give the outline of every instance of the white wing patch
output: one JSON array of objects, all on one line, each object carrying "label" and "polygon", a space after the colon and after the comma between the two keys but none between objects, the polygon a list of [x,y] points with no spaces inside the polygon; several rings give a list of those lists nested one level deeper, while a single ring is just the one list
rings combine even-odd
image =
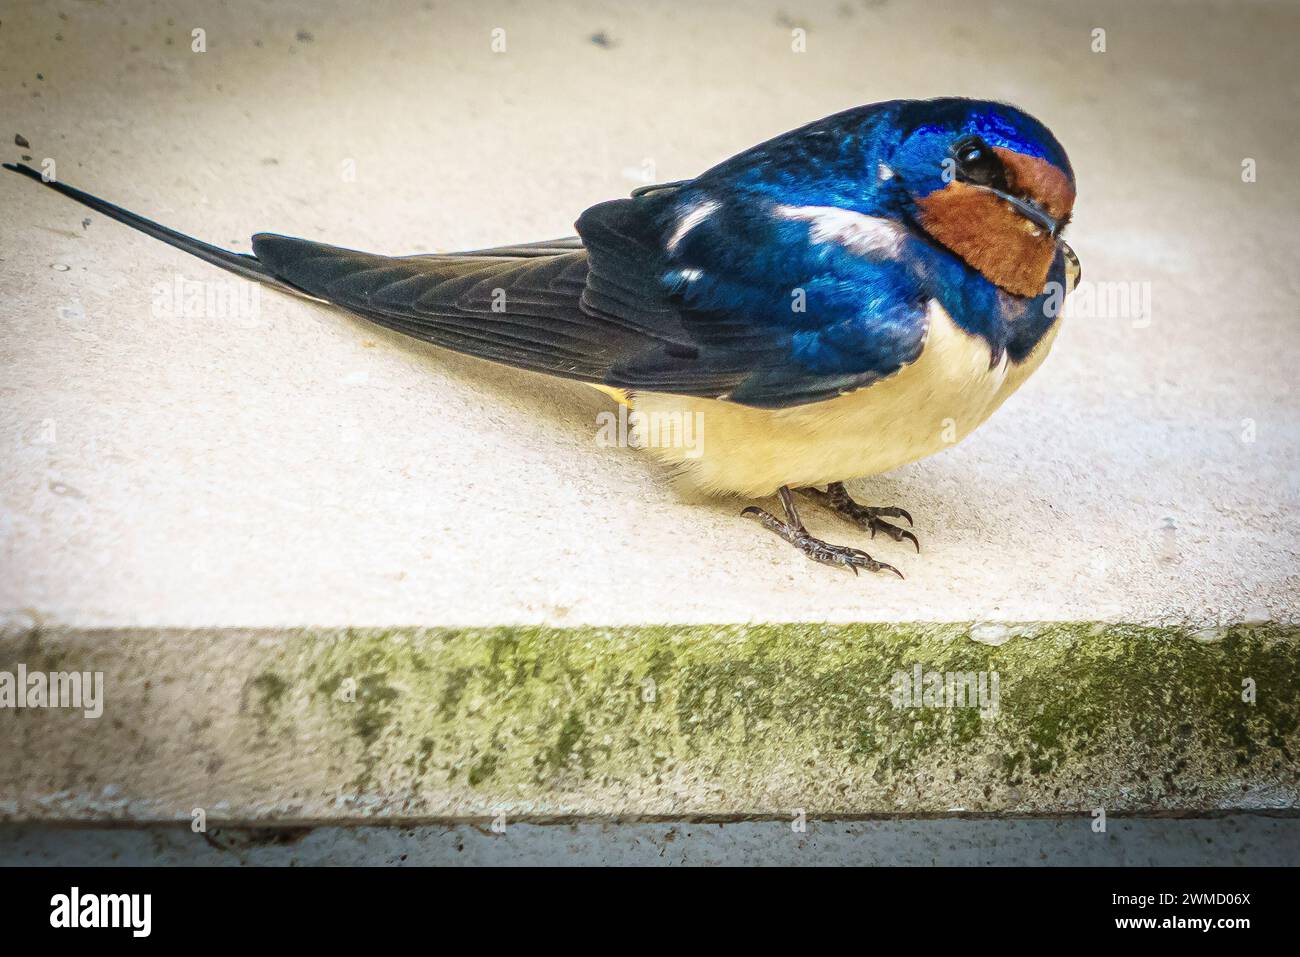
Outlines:
[{"label": "white wing patch", "polygon": [[676,248],[689,233],[693,229],[711,215],[720,207],[720,203],[711,200],[701,202],[684,212],[679,218],[675,229],[667,243],[668,252],[674,252]]},{"label": "white wing patch", "polygon": [[893,221],[835,207],[819,206],[797,206],[781,205],[776,207],[776,214],[782,218],[805,221],[811,224],[811,237],[816,242],[833,242],[858,255],[873,255],[897,259],[906,236],[905,231]]}]

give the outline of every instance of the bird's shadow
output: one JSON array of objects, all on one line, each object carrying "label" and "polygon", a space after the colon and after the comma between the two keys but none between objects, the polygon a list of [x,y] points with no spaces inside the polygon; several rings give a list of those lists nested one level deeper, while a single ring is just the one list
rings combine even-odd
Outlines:
[{"label": "bird's shadow", "polygon": [[[539,429],[554,437],[557,445],[590,445],[593,452],[611,451],[597,446],[595,438],[599,426],[597,415],[617,410],[617,403],[597,390],[578,382],[514,368],[475,357],[464,355],[377,325],[343,310],[323,306],[315,315],[319,321],[341,321],[349,325],[361,339],[380,341],[402,353],[429,373],[430,395],[436,395],[440,379],[449,380],[467,394],[473,394],[506,410],[526,413]],[[650,472],[663,470],[647,457],[638,457],[638,465]],[[593,471],[593,481],[599,478]],[[616,449],[629,452],[634,449]]]}]

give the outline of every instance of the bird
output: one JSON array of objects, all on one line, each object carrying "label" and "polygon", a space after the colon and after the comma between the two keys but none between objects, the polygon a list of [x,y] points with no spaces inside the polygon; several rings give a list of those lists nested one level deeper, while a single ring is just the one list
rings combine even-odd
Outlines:
[{"label": "bird", "polygon": [[[779,502],[781,515],[752,503],[740,512],[817,562],[853,571],[904,573],[861,549],[814,538],[800,515],[803,501],[822,506],[859,530],[920,547],[911,513],[897,506],[865,506],[849,495],[844,482],[889,471],[949,447],[979,426],[1043,363],[1062,324],[1062,301],[1082,277],[1078,259],[1062,238],[1076,202],[1075,176],[1063,147],[1045,124],[1010,104],[962,97],[884,101],[838,112],[758,144],[689,179],[641,187],[581,212],[571,237],[461,252],[391,257],[266,232],[252,235],[252,253],[232,252],[170,229],[20,164],[3,164],[114,220],[251,281],[336,307],[407,336],[496,363],[588,384],[629,408],[642,423],[667,423],[646,447],[670,480],[703,493]],[[698,422],[696,441],[681,442],[679,425]]]}]

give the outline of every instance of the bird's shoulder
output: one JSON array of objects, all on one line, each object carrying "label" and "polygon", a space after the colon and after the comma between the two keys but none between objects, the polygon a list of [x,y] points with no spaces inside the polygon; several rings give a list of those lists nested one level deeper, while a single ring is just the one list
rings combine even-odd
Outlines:
[{"label": "bird's shoulder", "polygon": [[815,195],[789,197],[705,180],[600,204],[586,211],[576,224],[589,256],[588,285],[583,297],[583,309],[655,335],[660,342],[613,365],[606,382],[622,388],[704,395],[762,407],[782,407],[830,398],[889,375],[918,356],[926,333],[926,289],[909,248],[915,240],[905,227],[887,215],[836,205]]}]

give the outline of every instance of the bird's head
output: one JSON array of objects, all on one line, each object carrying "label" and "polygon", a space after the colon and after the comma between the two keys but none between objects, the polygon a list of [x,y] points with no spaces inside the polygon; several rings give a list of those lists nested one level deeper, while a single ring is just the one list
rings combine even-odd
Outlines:
[{"label": "bird's head", "polygon": [[907,103],[898,116],[900,139],[879,171],[881,177],[894,177],[907,198],[908,213],[919,228],[1000,287],[1016,295],[1030,297],[1041,294],[1056,254],[1060,233],[1069,220],[1075,198],[1075,181],[1067,155],[1051,132],[1037,120],[1012,106],[992,102],[952,98]]}]

